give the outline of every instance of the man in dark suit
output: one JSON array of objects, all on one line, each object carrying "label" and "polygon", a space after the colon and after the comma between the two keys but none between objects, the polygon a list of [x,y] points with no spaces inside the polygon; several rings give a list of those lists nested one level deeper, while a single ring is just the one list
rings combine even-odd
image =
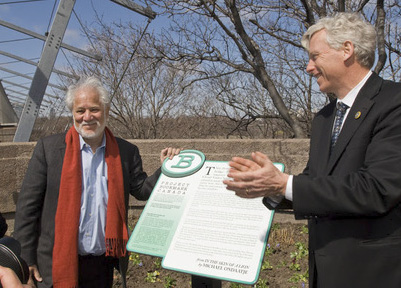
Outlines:
[{"label": "man in dark suit", "polygon": [[[112,287],[114,266],[121,272],[124,284],[128,258],[125,245],[128,239],[127,218],[129,193],[140,200],[147,200],[160,174],[160,168],[150,177],[143,171],[141,157],[136,146],[122,139],[114,137],[106,125],[110,107],[110,99],[107,91],[99,80],[93,77],[89,77],[69,87],[66,97],[66,103],[73,115],[74,124],[67,133],[46,137],[38,141],[27,169],[17,204],[15,224],[15,238],[20,241],[22,248],[21,257],[30,265],[31,280],[39,287]],[[161,151],[160,161],[179,153],[179,149],[167,148]]]},{"label": "man in dark suit", "polygon": [[[335,95],[337,99],[318,112],[313,122],[308,163],[302,174],[295,176],[279,172],[267,156],[259,152],[252,153],[252,160],[234,157],[230,163],[231,167],[228,176],[233,178],[224,182],[228,189],[235,191],[238,196],[247,198],[262,197],[267,207],[279,207],[290,200],[297,219],[309,219],[309,276],[310,287],[336,288],[341,287],[382,287],[391,288],[401,287],[401,106],[401,84],[384,80],[370,70],[374,63],[376,37],[374,27],[360,19],[357,14],[341,13],[334,16],[321,19],[305,33],[302,42],[309,54],[307,72],[316,77],[321,91]],[[340,114],[341,110],[345,110],[345,116]]]}]

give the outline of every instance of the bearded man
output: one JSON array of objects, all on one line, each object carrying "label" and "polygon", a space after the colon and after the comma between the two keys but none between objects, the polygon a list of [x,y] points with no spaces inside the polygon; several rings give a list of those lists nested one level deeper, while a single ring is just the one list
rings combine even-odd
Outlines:
[{"label": "bearded man", "polygon": [[[114,136],[106,126],[110,108],[110,99],[109,94],[98,78],[89,77],[69,87],[66,97],[66,105],[72,112],[74,124],[67,133],[49,136],[38,141],[27,169],[17,204],[15,224],[15,237],[21,244],[22,250],[21,257],[29,264],[31,276],[29,284],[39,287],[101,287],[112,288],[114,267],[121,272],[124,287],[128,260],[126,246],[128,240],[127,215],[129,194],[140,200],[147,200],[160,174],[160,168],[150,177],[143,171],[141,158],[137,146]],[[179,153],[179,149],[166,148],[161,151],[160,162]]]}]

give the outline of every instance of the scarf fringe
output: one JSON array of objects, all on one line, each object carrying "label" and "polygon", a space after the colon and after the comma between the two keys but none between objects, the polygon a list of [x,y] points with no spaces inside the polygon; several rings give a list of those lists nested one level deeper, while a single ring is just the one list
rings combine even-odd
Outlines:
[{"label": "scarf fringe", "polygon": [[123,239],[119,239],[111,238],[113,239],[108,238],[110,239],[106,239],[106,256],[111,256],[117,258],[123,257],[126,256],[127,251],[126,250],[126,246],[128,241]]}]

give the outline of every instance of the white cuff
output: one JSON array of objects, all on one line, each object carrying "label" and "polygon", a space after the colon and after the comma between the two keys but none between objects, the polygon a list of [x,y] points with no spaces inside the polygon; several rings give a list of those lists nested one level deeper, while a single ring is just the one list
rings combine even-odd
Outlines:
[{"label": "white cuff", "polygon": [[293,175],[289,175],[287,182],[287,184],[285,194],[285,198],[290,201],[294,200],[293,199],[293,184],[292,186],[293,182]]}]

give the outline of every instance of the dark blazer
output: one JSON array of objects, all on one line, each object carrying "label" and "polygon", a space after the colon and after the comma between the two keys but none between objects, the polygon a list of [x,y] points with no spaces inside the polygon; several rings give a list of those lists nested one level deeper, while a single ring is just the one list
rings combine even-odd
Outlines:
[{"label": "dark blazer", "polygon": [[310,287],[337,288],[376,287],[401,288],[401,84],[384,80],[373,73],[358,94],[345,122],[335,147],[330,155],[330,141],[335,111],[335,102],[329,104],[318,113],[313,121],[309,160],[304,172],[293,179],[293,207],[296,219],[308,219],[309,229]]},{"label": "dark blazer", "polygon": [[[58,201],[60,180],[66,146],[65,141],[65,133],[46,137],[38,141],[27,169],[17,203],[15,223],[15,238],[21,243],[22,249],[21,257],[30,265],[37,264],[44,281],[38,287],[52,287],[52,253],[54,242],[54,235],[55,217]],[[160,168],[149,178],[142,168],[142,161],[138,149],[135,145],[116,137],[119,148],[123,173],[126,210],[128,214],[129,193],[139,200],[147,200],[160,174]],[[128,258],[120,259],[120,267],[124,282]]]}]

